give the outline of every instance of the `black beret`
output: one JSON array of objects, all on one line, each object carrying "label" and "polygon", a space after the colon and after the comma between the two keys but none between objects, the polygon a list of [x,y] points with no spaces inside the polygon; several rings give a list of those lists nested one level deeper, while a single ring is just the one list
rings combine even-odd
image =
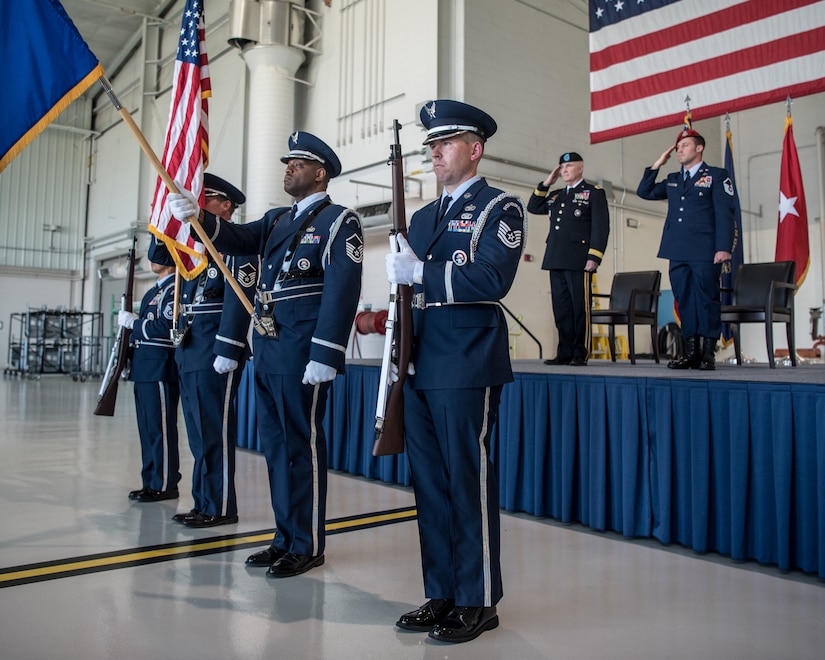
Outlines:
[{"label": "black beret", "polygon": [[575,152],[565,152],[559,159],[559,165],[570,162],[583,162],[583,159],[581,155]]}]

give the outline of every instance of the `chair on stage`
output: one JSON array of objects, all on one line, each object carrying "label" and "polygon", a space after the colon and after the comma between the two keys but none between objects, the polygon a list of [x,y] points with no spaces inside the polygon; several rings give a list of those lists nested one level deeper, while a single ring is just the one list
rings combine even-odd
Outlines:
[{"label": "chair on stage", "polygon": [[608,325],[611,360],[616,362],[615,341],[615,325],[624,325],[628,326],[628,354],[631,364],[635,364],[636,357],[635,348],[635,325],[650,325],[651,344],[655,361],[659,364],[659,357],[657,337],[657,324],[658,300],[660,295],[661,273],[657,271],[617,272],[613,278],[610,294],[593,294],[593,298],[609,298],[608,309],[591,308],[590,321],[592,325]]},{"label": "chair on stage", "polygon": [[797,366],[794,331],[794,293],[797,288],[795,284],[795,262],[790,261],[748,264],[741,264],[737,271],[732,292],[732,304],[721,306],[721,321],[731,325],[737,364],[742,365],[740,323],[761,323],[765,324],[766,343],[770,368],[775,368],[773,333],[773,323],[785,323],[789,353],[792,365]]}]

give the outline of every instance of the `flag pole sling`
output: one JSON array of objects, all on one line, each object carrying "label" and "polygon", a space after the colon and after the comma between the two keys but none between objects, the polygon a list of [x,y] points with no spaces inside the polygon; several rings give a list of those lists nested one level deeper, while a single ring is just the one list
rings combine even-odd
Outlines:
[{"label": "flag pole sling", "polygon": [[[177,186],[155,154],[153,150],[127,110],[123,107],[113,90],[109,81],[105,76],[100,76],[99,81],[110,100],[133,134],[145,154],[170,192],[179,193]],[[204,245],[218,267],[249,314],[254,317],[254,308],[244,293],[240,285],[234,277],[219,253],[201,225],[199,219],[193,216],[186,219],[195,230],[199,239]]]}]

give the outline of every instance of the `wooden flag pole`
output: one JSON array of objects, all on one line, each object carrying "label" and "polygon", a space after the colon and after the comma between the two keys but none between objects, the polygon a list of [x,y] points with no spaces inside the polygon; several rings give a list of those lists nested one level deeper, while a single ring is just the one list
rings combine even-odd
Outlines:
[{"label": "wooden flag pole", "polygon": [[[145,154],[170,192],[179,193],[177,186],[162,164],[127,110],[122,106],[105,76],[100,76],[99,81],[107,95],[133,134]],[[192,216],[186,219],[193,228],[227,281],[232,287],[238,298],[252,318],[257,331],[262,334],[267,334],[254,311],[254,307],[247,298],[240,285],[234,277],[219,253],[201,225],[199,217]]]}]

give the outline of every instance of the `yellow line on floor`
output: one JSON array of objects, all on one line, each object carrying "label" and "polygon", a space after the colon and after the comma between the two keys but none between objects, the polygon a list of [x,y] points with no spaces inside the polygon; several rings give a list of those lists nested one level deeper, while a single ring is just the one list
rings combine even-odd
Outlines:
[{"label": "yellow line on floor", "polygon": [[[52,565],[0,574],[0,584],[41,577],[105,567],[111,567],[160,558],[171,558],[180,555],[211,550],[230,549],[237,546],[255,543],[270,543],[272,536],[272,531],[261,534],[252,534],[234,538],[225,538],[209,541],[197,542],[165,548],[137,551],[125,551],[121,554],[85,560],[57,562]],[[374,515],[370,514],[346,520],[327,523],[325,529],[330,532],[391,522],[396,522],[414,518],[416,514],[414,507],[406,510]]]}]

